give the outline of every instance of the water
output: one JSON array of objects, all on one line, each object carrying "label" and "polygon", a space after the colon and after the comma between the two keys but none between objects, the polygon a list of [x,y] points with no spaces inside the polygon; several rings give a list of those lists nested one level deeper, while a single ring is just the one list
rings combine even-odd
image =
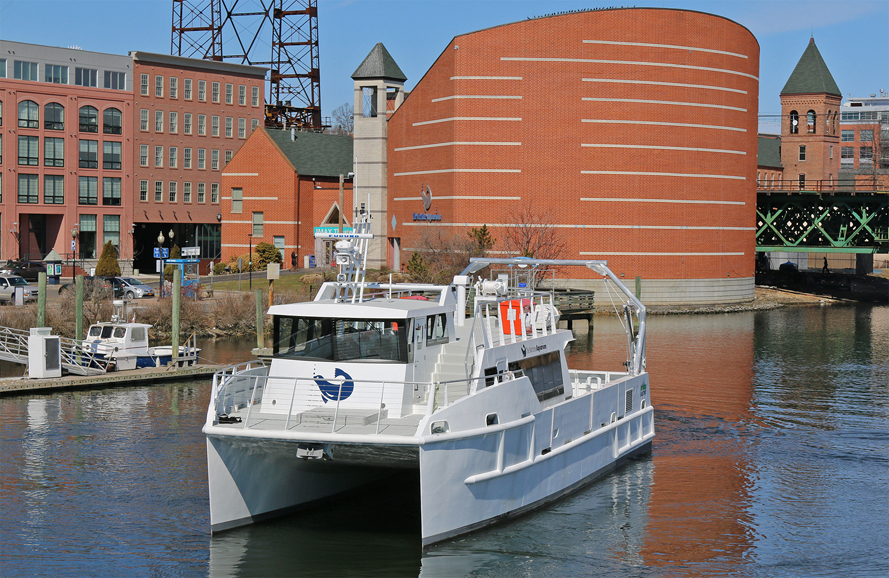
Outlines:
[{"label": "water", "polygon": [[[0,575],[6,578],[21,576],[526,576],[889,576],[889,307],[837,306],[788,308],[766,312],[650,318],[648,356],[657,431],[652,454],[542,511],[424,550],[420,548],[416,479],[389,480],[334,506],[210,537],[204,440],[200,430],[207,410],[208,381],[0,398]],[[615,320],[597,319],[594,334],[581,336],[570,347],[571,365],[582,368],[620,368],[625,338]],[[240,361],[253,343],[203,343],[204,352],[215,361]]]}]

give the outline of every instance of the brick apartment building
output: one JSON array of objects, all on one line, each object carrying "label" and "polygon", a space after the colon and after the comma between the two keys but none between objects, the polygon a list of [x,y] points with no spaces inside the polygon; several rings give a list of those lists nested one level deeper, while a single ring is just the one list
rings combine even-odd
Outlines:
[{"label": "brick apartment building", "polygon": [[889,93],[881,90],[879,94],[872,94],[868,97],[851,98],[842,106],[840,120],[841,146],[840,173],[844,180],[858,176],[871,177],[876,176],[885,180],[889,174]]},{"label": "brick apartment building", "polygon": [[[662,9],[613,9],[574,13],[526,20],[455,37],[387,122],[388,212],[386,221],[390,267],[407,260],[393,246],[410,252],[425,229],[440,227],[459,235],[486,224],[499,239],[494,251],[503,251],[502,230],[520,224],[510,219],[524,207],[552,222],[568,243],[565,259],[604,258],[619,275],[642,278],[642,298],[648,303],[732,302],[753,298],[759,47],[749,30],[725,18],[704,13]],[[602,289],[592,277],[575,283]],[[432,202],[426,210],[420,191]]]}]

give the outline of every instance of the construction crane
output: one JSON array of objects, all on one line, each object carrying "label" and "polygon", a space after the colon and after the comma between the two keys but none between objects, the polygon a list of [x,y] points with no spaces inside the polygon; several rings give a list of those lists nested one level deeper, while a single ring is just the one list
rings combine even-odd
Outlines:
[{"label": "construction crane", "polygon": [[173,17],[171,47],[171,55],[218,61],[225,61],[268,68],[265,112],[266,126],[273,127],[293,126],[322,131],[320,79],[317,0],[172,0]]}]

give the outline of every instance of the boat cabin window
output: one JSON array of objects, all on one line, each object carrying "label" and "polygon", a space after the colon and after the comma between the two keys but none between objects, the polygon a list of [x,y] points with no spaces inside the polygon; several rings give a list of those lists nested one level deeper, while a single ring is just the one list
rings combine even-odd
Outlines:
[{"label": "boat cabin window", "polygon": [[431,345],[448,342],[446,314],[442,313],[441,314],[431,315],[427,316],[427,335],[426,344]]},{"label": "boat cabin window", "polygon": [[106,339],[111,337],[113,332],[114,327],[110,325],[98,325],[96,326],[92,326],[89,328],[88,337],[93,338],[99,338]]},{"label": "boat cabin window", "polygon": [[124,338],[126,331],[127,330],[123,327],[115,327],[113,331],[113,337],[116,338]]},{"label": "boat cabin window", "polygon": [[134,327],[132,330],[132,338],[133,342],[142,342],[147,341],[146,331],[146,327]]},{"label": "boat cabin window", "polygon": [[334,361],[367,361],[408,363],[408,356],[406,319],[384,320],[344,319],[274,316],[274,346],[273,355],[277,358],[314,359]]},{"label": "boat cabin window", "polygon": [[529,378],[540,402],[556,396],[564,394],[564,388],[562,376],[562,366],[559,352],[552,352],[538,356],[524,359],[514,362],[510,362],[508,367],[510,371],[516,372],[520,371]]}]

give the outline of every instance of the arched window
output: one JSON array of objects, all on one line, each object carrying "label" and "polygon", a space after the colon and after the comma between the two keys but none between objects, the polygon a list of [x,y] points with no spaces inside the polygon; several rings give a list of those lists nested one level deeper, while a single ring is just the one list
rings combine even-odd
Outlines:
[{"label": "arched window", "polygon": [[1,99],[0,102],[0,126],[2,126],[2,121],[3,117],[2,113],[3,109],[3,103]]},{"label": "arched window", "polygon": [[829,134],[828,135],[832,134],[831,127],[831,120],[832,112],[828,109],[827,114],[825,120],[825,134]]},{"label": "arched window", "polygon": [[64,108],[61,104],[55,103],[49,103],[44,108],[44,128],[48,130],[64,130]]},{"label": "arched window", "polygon": [[34,102],[29,100],[20,102],[18,106],[18,126],[22,128],[38,128],[39,106]]},{"label": "arched window", "polygon": [[82,132],[98,133],[98,111],[95,107],[89,106],[82,106],[79,111],[79,130]]},{"label": "arched window", "polygon": [[810,109],[807,113],[807,133],[812,134],[816,133],[816,112]]},{"label": "arched window", "polygon": [[790,112],[790,134],[798,134],[799,125],[799,116],[797,111],[794,110]]},{"label": "arched window", "polygon": [[122,115],[120,110],[115,108],[109,108],[104,110],[103,115],[103,132],[106,134],[114,134],[118,135],[122,134]]}]

